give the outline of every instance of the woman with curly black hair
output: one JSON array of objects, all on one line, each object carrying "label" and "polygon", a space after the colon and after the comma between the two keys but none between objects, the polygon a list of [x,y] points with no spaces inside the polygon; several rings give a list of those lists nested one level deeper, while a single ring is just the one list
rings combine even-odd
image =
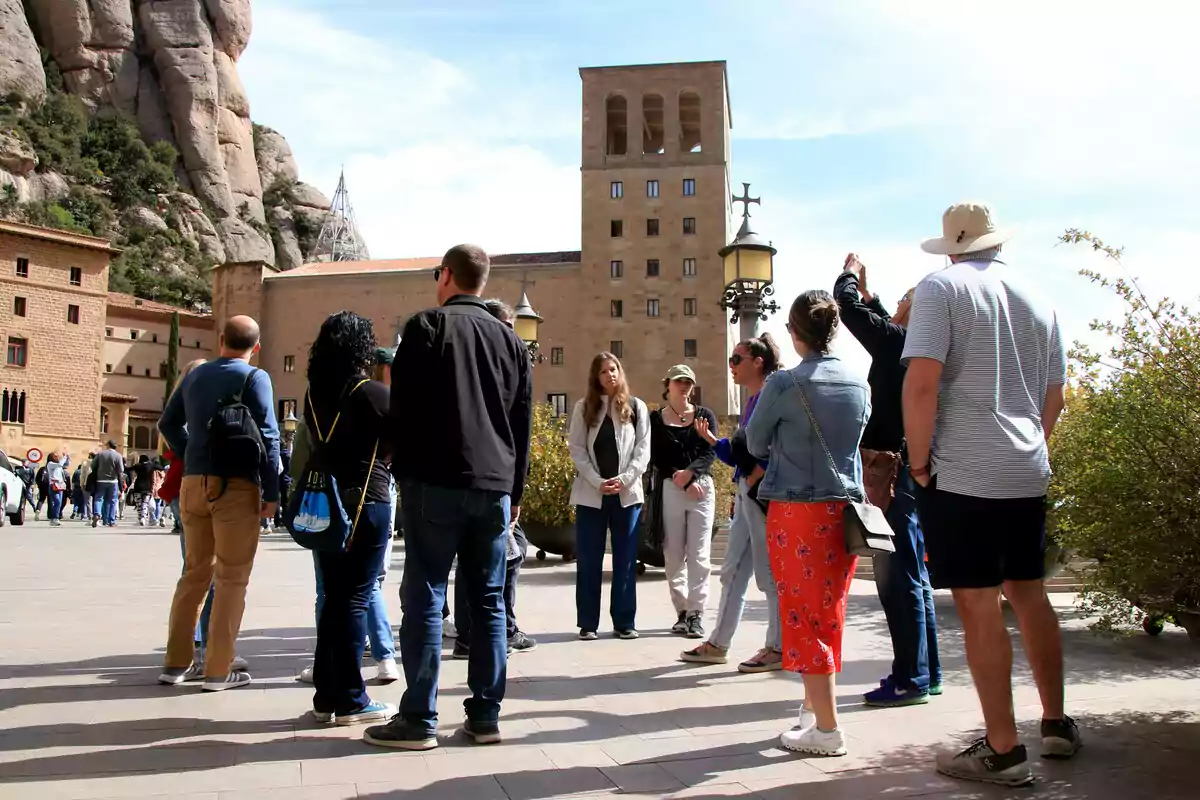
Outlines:
[{"label": "woman with curly black hair", "polygon": [[389,387],[368,377],[374,365],[376,342],[371,321],[346,310],[326,318],[309,353],[304,418],[311,439],[323,441],[331,472],[336,477],[345,507],[355,525],[346,551],[313,551],[323,586],[324,602],[318,613],[317,642],[313,676],[316,691],[313,701],[313,715],[318,721],[346,725],[389,719],[396,708],[369,698],[360,669],[366,635],[368,602],[376,588],[390,532],[390,455],[385,429],[390,401]]}]

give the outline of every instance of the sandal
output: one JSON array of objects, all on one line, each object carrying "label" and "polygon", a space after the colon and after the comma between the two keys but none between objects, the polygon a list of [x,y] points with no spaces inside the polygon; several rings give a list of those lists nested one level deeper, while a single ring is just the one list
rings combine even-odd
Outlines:
[{"label": "sandal", "polygon": [[778,671],[782,669],[782,653],[766,648],[761,648],[754,656],[738,665],[739,672],[751,674],[773,671]]},{"label": "sandal", "polygon": [[680,654],[680,660],[689,663],[714,664],[726,664],[728,660],[728,650],[715,646],[708,642],[706,642],[691,650],[685,651]]}]

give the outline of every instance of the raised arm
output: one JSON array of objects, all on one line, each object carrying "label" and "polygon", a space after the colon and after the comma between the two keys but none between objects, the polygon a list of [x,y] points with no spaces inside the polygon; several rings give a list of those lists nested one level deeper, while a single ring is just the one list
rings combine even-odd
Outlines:
[{"label": "raised arm", "polygon": [[906,335],[905,329],[891,322],[877,299],[873,297],[870,302],[865,302],[860,295],[858,277],[854,272],[846,271],[838,278],[834,288],[834,296],[839,306],[840,317],[844,325],[872,357],[876,357],[888,347],[898,348],[902,346]]}]

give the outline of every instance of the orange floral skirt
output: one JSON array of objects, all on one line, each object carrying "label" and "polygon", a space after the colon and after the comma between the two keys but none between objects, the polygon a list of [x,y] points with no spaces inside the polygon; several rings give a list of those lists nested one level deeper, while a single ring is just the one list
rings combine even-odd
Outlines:
[{"label": "orange floral skirt", "polygon": [[847,554],[844,543],[843,502],[783,502],[771,500],[767,519],[767,538],[772,573],[775,580],[781,622],[784,670],[809,674],[832,674],[840,672],[847,597],[858,557]]}]

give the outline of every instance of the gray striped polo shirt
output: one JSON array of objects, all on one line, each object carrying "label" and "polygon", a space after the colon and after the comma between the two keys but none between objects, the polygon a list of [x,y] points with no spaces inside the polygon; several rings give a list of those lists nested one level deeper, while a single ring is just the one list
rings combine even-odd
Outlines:
[{"label": "gray striped polo shirt", "polygon": [[1044,496],[1047,492],[1050,466],[1040,418],[1048,385],[1066,384],[1066,358],[1054,310],[1034,293],[1018,285],[1010,267],[995,261],[963,261],[926,277],[916,288],[902,359],[931,358],[944,364],[933,445],[932,467],[938,489],[965,495],[1000,499]]}]

